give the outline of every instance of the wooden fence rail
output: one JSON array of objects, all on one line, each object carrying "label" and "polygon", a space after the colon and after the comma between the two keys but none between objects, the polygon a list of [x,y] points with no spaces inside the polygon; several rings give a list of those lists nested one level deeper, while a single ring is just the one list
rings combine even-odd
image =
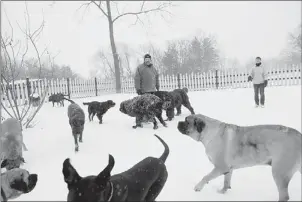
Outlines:
[{"label": "wooden fence rail", "polygon": [[[14,86],[14,90],[18,105],[23,105],[28,102],[28,97],[34,93],[41,95],[48,84],[49,86],[48,96],[55,93],[63,93],[71,98],[80,98],[96,96],[106,94],[115,93],[115,79],[107,80],[96,78],[88,80],[78,79],[68,79],[56,79],[48,80],[44,79],[36,80],[30,80],[30,79],[15,81],[14,84],[0,86],[4,92]],[[181,74],[169,76],[165,75],[160,75],[160,90],[164,90],[168,91],[177,88],[187,87],[191,91],[196,91],[220,89],[241,88],[247,88],[252,87],[252,83],[247,81],[248,71],[227,69],[228,70],[215,70],[204,73],[188,74],[181,75]],[[288,68],[282,68],[270,69],[268,72],[269,81],[267,86],[278,86],[301,85],[301,65]],[[122,80],[122,93],[135,93],[134,82],[133,78]],[[5,106],[10,106],[6,94],[2,95],[2,101]],[[48,102],[47,98],[44,102]]]}]

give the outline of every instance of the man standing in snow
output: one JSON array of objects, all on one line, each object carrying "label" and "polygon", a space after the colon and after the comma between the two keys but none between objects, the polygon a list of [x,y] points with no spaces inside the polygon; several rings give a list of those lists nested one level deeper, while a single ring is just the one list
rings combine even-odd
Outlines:
[{"label": "man standing in snow", "polygon": [[151,56],[148,54],[147,53],[144,57],[144,63],[138,66],[136,70],[134,79],[135,81],[135,88],[138,95],[141,95],[145,93],[154,93],[156,90],[159,91],[159,75],[157,71],[154,67],[152,63]]},{"label": "man standing in snow", "polygon": [[260,103],[261,107],[264,107],[265,99],[265,95],[264,90],[267,85],[267,73],[263,66],[261,64],[261,59],[260,57],[256,57],[256,62],[255,67],[253,67],[248,78],[248,81],[252,81],[253,82],[254,92],[255,107],[259,107],[259,91],[260,93]]}]

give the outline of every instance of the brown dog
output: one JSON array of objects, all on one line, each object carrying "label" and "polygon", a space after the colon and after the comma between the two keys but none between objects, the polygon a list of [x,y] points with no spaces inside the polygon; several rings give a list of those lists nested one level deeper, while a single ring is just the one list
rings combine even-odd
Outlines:
[{"label": "brown dog", "polygon": [[85,115],[83,110],[80,106],[70,99],[64,98],[70,102],[72,103],[68,106],[68,113],[69,123],[71,127],[72,131],[72,134],[74,138],[75,146],[75,150],[76,152],[79,151],[78,138],[80,143],[81,142],[82,142],[83,133],[85,121]]},{"label": "brown dog", "polygon": [[201,191],[206,184],[219,176],[224,175],[224,186],[220,192],[225,193],[229,188],[233,170],[241,168],[259,165],[268,165],[272,166],[272,174],[278,189],[279,195],[279,201],[289,201],[288,184],[296,171],[301,171],[301,133],[293,128],[277,125],[270,125],[240,126],[225,123],[200,114],[187,116],[185,120],[178,123],[178,130],[182,133],[198,141],[202,142],[205,147],[207,156],[214,165],[214,169],[199,182],[195,187],[195,191]]},{"label": "brown dog", "polygon": [[112,100],[108,100],[104,102],[93,101],[91,102],[83,102],[83,105],[88,105],[88,113],[89,121],[93,121],[93,119],[95,115],[96,114],[99,120],[99,124],[102,124],[103,122],[103,117],[109,109],[115,106],[115,104]]}]

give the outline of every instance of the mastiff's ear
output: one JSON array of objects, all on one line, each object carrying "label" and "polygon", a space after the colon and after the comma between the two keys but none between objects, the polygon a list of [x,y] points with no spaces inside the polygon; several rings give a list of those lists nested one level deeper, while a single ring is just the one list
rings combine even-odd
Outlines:
[{"label": "mastiff's ear", "polygon": [[197,117],[194,121],[194,126],[196,127],[197,131],[197,132],[201,133],[206,125],[204,121],[198,118]]}]

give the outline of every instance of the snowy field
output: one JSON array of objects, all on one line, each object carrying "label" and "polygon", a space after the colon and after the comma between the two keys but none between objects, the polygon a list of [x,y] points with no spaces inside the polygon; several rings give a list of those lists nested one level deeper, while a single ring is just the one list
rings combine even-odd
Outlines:
[{"label": "snowy field", "polygon": [[[179,133],[177,129],[177,122],[189,115],[189,111],[184,108],[181,116],[168,123],[168,128],[164,128],[159,122],[159,129],[154,131],[151,124],[135,130],[131,127],[135,120],[119,112],[119,106],[120,102],[136,95],[122,94],[124,95],[110,95],[74,100],[82,106],[86,114],[86,122],[83,137],[83,141],[80,145],[80,151],[75,155],[74,148],[74,143],[67,117],[67,100],[64,108],[52,107],[52,103],[46,103],[41,110],[36,118],[38,124],[33,128],[24,131],[24,140],[29,150],[23,153],[26,161],[25,168],[38,174],[38,182],[36,187],[31,193],[23,195],[15,200],[26,201],[66,201],[68,191],[62,175],[62,163],[67,158],[71,158],[71,162],[78,171],[81,176],[96,175],[107,165],[109,152],[115,157],[116,163],[112,175],[121,172],[129,168],[147,156],[160,156],[164,149],[162,145],[153,135],[155,133],[162,137],[170,147],[170,154],[166,163],[169,174],[168,181],[156,201],[194,201],[213,200],[217,201],[232,200],[278,200],[278,193],[271,174],[271,166],[258,166],[234,171],[231,187],[233,188],[223,195],[216,192],[223,186],[223,176],[211,182],[200,192],[195,192],[193,188],[213,167],[206,156],[203,145]],[[284,87],[266,88],[266,108],[254,109],[253,94],[253,89],[239,89],[203,92],[189,92],[189,96],[196,113],[200,113],[227,122],[240,125],[267,124],[280,124],[292,127],[301,131],[301,85],[292,87]],[[116,106],[108,111],[103,120],[103,124],[99,125],[96,116],[94,122],[88,122],[87,106],[83,106],[81,102],[94,100],[103,101],[110,99],[116,102]],[[290,200],[301,201],[301,173],[296,173],[291,181],[289,186]]]}]

